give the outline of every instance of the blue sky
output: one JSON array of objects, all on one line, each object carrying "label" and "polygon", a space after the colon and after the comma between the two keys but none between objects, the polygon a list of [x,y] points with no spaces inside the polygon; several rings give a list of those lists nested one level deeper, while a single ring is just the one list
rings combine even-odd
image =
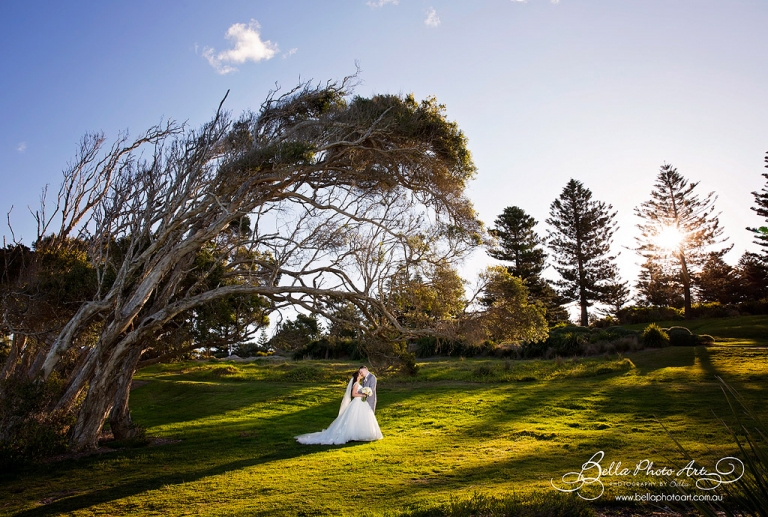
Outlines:
[{"label": "blue sky", "polygon": [[[4,215],[12,204],[15,231],[29,243],[34,231],[26,206],[36,206],[42,186],[57,187],[62,167],[73,157],[77,142],[86,131],[104,131],[109,138],[126,129],[134,135],[165,118],[185,120],[195,127],[210,117],[227,90],[231,91],[225,107],[236,113],[257,108],[275,82],[288,89],[300,79],[333,80],[354,72],[357,61],[362,69],[360,94],[413,92],[419,99],[434,94],[466,133],[479,173],[469,192],[483,220],[490,225],[505,206],[518,205],[540,221],[539,232],[544,235],[549,206],[570,178],[576,178],[620,212],[616,247],[633,246],[635,233],[633,208],[647,198],[660,165],[670,162],[691,181],[700,181],[700,192],[717,191],[721,221],[735,246],[726,259],[734,264],[743,251],[756,249],[744,227],[763,223],[751,213],[752,191],[763,187],[763,159],[768,148],[768,2],[691,0],[492,0],[460,1],[435,0],[239,1],[135,1],[127,2],[4,0],[0,5],[0,71],[0,207]],[[624,277],[635,282],[637,256],[623,249],[620,263]],[[480,252],[469,264],[469,269],[485,261]]]}]

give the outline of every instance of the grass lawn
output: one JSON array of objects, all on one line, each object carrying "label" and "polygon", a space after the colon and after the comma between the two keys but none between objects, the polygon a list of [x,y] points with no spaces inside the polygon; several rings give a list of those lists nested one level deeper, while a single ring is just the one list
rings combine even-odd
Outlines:
[{"label": "grass lawn", "polygon": [[[663,423],[703,465],[712,468],[717,459],[737,452],[715,415],[729,417],[730,411],[714,377],[718,374],[734,385],[767,418],[768,411],[763,404],[768,384],[768,349],[714,346],[652,350],[619,356],[572,360],[528,361],[437,359],[422,362],[419,374],[414,378],[380,375],[377,417],[386,438],[374,443],[352,443],[341,446],[299,446],[292,436],[325,428],[335,417],[346,382],[356,364],[330,361],[231,363],[183,363],[155,366],[141,371],[136,379],[147,383],[132,392],[133,419],[148,429],[149,436],[179,441],[165,445],[117,451],[53,463],[0,479],[0,515],[36,516],[51,515],[246,515],[251,516],[396,515],[402,510],[480,494],[492,495],[553,491],[549,482],[577,469],[598,451],[604,451],[603,469],[615,461],[631,467],[647,458],[656,466],[680,467],[686,463],[659,424]],[[606,503],[618,494],[661,490],[658,477],[638,475],[624,478],[604,476],[605,493],[598,501]],[[654,489],[611,485],[611,480],[657,483]]]}]

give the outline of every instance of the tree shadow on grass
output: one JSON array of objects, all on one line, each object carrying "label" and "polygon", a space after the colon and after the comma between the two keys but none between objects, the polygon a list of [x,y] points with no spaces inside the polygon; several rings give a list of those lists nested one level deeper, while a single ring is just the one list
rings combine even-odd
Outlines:
[{"label": "tree shadow on grass", "polygon": [[[342,445],[328,446],[323,445],[311,446],[302,446],[293,441],[293,437],[287,435],[280,441],[269,436],[270,445],[265,453],[255,456],[227,462],[201,469],[158,475],[152,475],[113,486],[75,495],[72,490],[63,490],[51,493],[54,498],[61,497],[38,507],[13,514],[18,517],[38,517],[59,515],[77,511],[170,486],[193,482],[206,478],[222,475],[229,472],[313,454],[330,449],[352,448],[366,444],[362,442],[351,442]],[[261,430],[270,428],[287,429],[296,428],[298,423],[306,419],[302,415],[305,410],[285,415],[281,418],[268,419],[254,429]],[[88,469],[88,462],[101,462],[106,459],[102,455],[72,462],[68,467],[74,470]],[[115,461],[137,454],[147,454],[149,449],[137,449],[117,457],[110,455],[109,459]],[[190,466],[196,464],[186,448],[176,453],[182,460],[186,459]],[[223,454],[232,453],[232,449],[226,451],[220,450],[212,452],[207,458],[215,457],[216,452]],[[62,470],[57,470],[58,475],[62,474]]]},{"label": "tree shadow on grass", "polygon": [[300,451],[276,451],[258,458],[250,458],[219,465],[214,467],[184,474],[175,474],[152,477],[82,494],[64,498],[39,507],[16,513],[16,517],[35,517],[59,515],[84,509],[93,506],[159,489],[165,486],[174,485],[196,481],[206,477],[219,475],[235,469],[240,469],[280,460],[286,459],[300,455]]},{"label": "tree shadow on grass", "polygon": [[695,363],[695,353],[693,347],[670,347],[661,349],[647,349],[626,355],[631,358],[638,372],[642,375],[646,375],[663,368],[681,368],[693,366]]}]

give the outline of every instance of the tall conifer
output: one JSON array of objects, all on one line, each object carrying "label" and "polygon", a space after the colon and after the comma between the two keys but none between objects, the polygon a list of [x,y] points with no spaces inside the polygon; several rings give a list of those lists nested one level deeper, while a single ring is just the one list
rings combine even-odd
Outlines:
[{"label": "tall conifer", "polygon": [[495,227],[489,232],[497,238],[498,246],[488,250],[489,256],[508,263],[506,266],[509,273],[522,279],[528,288],[530,300],[538,302],[546,309],[546,320],[551,325],[568,319],[567,311],[562,306],[563,301],[559,296],[548,280],[541,276],[546,266],[546,254],[543,248],[544,240],[535,230],[535,226],[539,223],[518,206],[505,207],[503,212],[495,221]]},{"label": "tall conifer", "polygon": [[712,191],[702,199],[694,192],[699,182],[689,183],[671,164],[665,164],[661,167],[651,192],[651,198],[635,208],[635,214],[643,220],[637,226],[642,233],[636,238],[638,245],[637,252],[646,259],[646,264],[652,264],[672,272],[671,276],[681,284],[685,314],[688,318],[691,313],[693,279],[713,253],[719,256],[724,255],[731,247],[712,249],[725,240],[714,205],[717,197]]},{"label": "tall conifer", "polygon": [[555,229],[548,232],[547,243],[553,254],[555,268],[563,279],[555,283],[561,288],[561,295],[571,301],[577,301],[580,307],[580,323],[585,327],[588,323],[588,307],[596,301],[604,302],[609,284],[616,283],[618,277],[614,256],[610,254],[612,238],[617,226],[615,219],[616,213],[609,204],[592,199],[592,192],[579,181],[571,179],[563,190],[560,196],[550,205],[550,217],[545,221]]}]

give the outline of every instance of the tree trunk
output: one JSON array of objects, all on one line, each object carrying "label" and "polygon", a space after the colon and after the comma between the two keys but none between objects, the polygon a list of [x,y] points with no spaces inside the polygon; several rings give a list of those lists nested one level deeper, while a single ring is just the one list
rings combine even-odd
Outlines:
[{"label": "tree trunk", "polygon": [[141,355],[141,348],[135,347],[129,353],[125,360],[125,364],[119,374],[116,382],[117,386],[112,408],[109,417],[110,426],[115,440],[129,440],[137,437],[138,431],[138,427],[133,423],[128,405],[132,380]]},{"label": "tree trunk", "polygon": [[692,304],[691,295],[691,280],[689,272],[687,268],[687,263],[684,255],[681,254],[680,258],[681,268],[681,278],[684,290],[684,315],[685,319],[690,319],[692,316],[691,308]]},{"label": "tree trunk", "polygon": [[85,400],[79,410],[76,423],[70,441],[71,447],[76,451],[81,451],[95,449],[98,445],[98,440],[104,423],[111,409],[115,399],[117,388],[116,378],[120,376],[127,352],[120,343],[115,343],[109,353],[104,357],[100,358],[92,375]]},{"label": "tree trunk", "polygon": [[27,343],[27,336],[24,335],[14,334],[10,352],[0,373],[0,381],[7,379],[14,373],[22,351]]}]

